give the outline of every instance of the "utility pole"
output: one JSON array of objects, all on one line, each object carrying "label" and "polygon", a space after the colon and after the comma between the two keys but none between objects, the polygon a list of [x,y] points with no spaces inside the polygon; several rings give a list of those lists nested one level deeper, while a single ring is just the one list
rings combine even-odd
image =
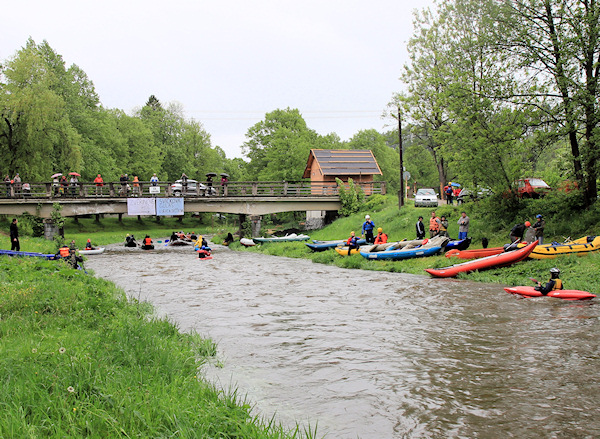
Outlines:
[{"label": "utility pole", "polygon": [[403,157],[403,153],[402,148],[403,150],[402,135],[402,128],[400,107],[398,107],[398,120],[399,152],[399,156],[400,188],[398,192],[399,208],[402,208],[404,205],[404,192],[405,194],[404,185],[404,174]]}]

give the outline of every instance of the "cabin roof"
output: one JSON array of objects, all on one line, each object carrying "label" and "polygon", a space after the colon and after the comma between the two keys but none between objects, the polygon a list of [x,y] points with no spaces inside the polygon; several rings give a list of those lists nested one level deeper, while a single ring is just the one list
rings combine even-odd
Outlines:
[{"label": "cabin roof", "polygon": [[306,167],[302,178],[311,177],[312,162],[316,162],[323,175],[337,176],[350,175],[381,175],[382,173],[371,150],[335,150],[311,149]]}]

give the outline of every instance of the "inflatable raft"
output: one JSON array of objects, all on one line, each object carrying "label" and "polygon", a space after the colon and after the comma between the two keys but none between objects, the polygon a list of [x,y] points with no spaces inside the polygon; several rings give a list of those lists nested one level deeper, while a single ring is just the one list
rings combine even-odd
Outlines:
[{"label": "inflatable raft", "polygon": [[293,233],[283,237],[253,238],[253,241],[257,243],[278,242],[286,242],[301,241],[306,241],[311,237],[303,234],[299,235]]},{"label": "inflatable raft", "polygon": [[[600,250],[600,236],[586,236],[576,240],[563,243],[554,243],[539,245],[533,250],[529,257],[533,259],[551,259],[563,255],[575,254],[578,255],[583,255]],[[518,244],[521,248],[527,244]]]},{"label": "inflatable raft", "polygon": [[535,241],[520,249],[512,251],[473,260],[443,268],[437,269],[426,269],[425,271],[435,277],[453,277],[461,273],[465,273],[480,270],[508,266],[527,258],[536,246],[538,241]]},{"label": "inflatable raft", "polygon": [[[555,290],[548,293],[545,297],[552,297],[567,300],[588,300],[597,296],[586,291],[574,290]],[[518,286],[514,287],[508,287],[503,289],[508,293],[520,295],[526,297],[542,297],[543,295],[533,287],[529,286]]]},{"label": "inflatable raft", "polygon": [[402,241],[391,245],[386,248],[380,248],[384,245],[370,247],[360,251],[360,254],[367,259],[386,260],[396,260],[430,256],[439,253],[448,242],[450,238],[438,236],[428,240],[424,240]]},{"label": "inflatable raft", "polygon": [[[339,246],[344,246],[347,242],[347,240],[339,240],[323,241],[313,240],[313,243],[306,243],[305,245],[314,251],[322,251]],[[366,244],[366,239],[360,239],[356,242],[360,245]]]},{"label": "inflatable raft", "polygon": [[0,250],[0,255],[12,256],[31,257],[38,257],[47,259],[51,260],[56,259],[60,259],[60,257],[54,254],[46,254],[35,252],[14,251],[12,250]]}]

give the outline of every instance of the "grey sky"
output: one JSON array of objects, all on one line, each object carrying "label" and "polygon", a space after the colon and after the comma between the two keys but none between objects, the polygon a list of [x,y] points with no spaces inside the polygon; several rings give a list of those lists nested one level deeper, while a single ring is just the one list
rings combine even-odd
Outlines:
[{"label": "grey sky", "polygon": [[101,2],[21,0],[5,8],[7,15],[0,30],[0,60],[12,56],[31,36],[38,44],[45,39],[64,59],[67,65],[78,64],[93,81],[104,107],[122,109],[128,113],[140,106],[153,94],[164,104],[175,101],[181,103],[186,115],[201,122],[211,135],[213,145],[220,145],[230,157],[241,157],[240,146],[249,127],[263,119],[265,114],[278,108],[298,108],[310,127],[321,134],[336,133],[345,141],[360,130],[373,128],[382,131],[389,122],[379,117],[394,93],[401,90],[400,75],[402,66],[407,60],[406,44],[412,33],[412,11],[432,4],[432,0],[374,0],[370,1],[284,0],[158,1],[105,0]]}]

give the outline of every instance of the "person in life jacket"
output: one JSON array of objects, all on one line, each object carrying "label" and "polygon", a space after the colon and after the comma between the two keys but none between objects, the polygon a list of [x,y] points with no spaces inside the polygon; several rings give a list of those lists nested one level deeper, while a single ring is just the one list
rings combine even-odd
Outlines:
[{"label": "person in life jacket", "polygon": [[69,248],[66,244],[59,248],[59,253],[60,257],[65,258],[69,257],[70,253],[70,249]]},{"label": "person in life jacket", "polygon": [[141,248],[145,250],[154,249],[154,246],[150,237],[148,236],[150,235],[146,235],[144,239],[143,238],[143,243],[141,247]]},{"label": "person in life jacket", "polygon": [[362,229],[362,233],[364,236],[367,243],[374,243],[374,239],[373,232],[375,225],[373,221],[371,220],[370,215],[366,215],[365,217],[365,221],[363,224]]},{"label": "person in life jacket", "polygon": [[346,243],[348,247],[348,255],[350,255],[351,251],[351,250],[359,248],[358,242],[358,238],[356,236],[354,231],[352,231],[349,238],[347,239]]},{"label": "person in life jacket", "polygon": [[88,239],[86,243],[86,250],[92,250],[93,248],[92,244],[91,243],[91,239]]},{"label": "person in life jacket", "polygon": [[440,231],[441,224],[441,220],[437,217],[435,211],[431,211],[431,217],[429,221],[429,226],[430,238],[432,238],[438,235]]},{"label": "person in life jacket", "polygon": [[387,243],[388,236],[384,233],[381,227],[380,226],[377,230],[378,233],[376,237],[375,238],[374,244],[382,244]]},{"label": "person in life jacket", "polygon": [[561,271],[557,268],[550,269],[551,276],[549,280],[544,287],[540,282],[537,282],[536,290],[539,291],[544,295],[546,295],[550,292],[556,290],[563,290],[563,283],[559,276]]}]

